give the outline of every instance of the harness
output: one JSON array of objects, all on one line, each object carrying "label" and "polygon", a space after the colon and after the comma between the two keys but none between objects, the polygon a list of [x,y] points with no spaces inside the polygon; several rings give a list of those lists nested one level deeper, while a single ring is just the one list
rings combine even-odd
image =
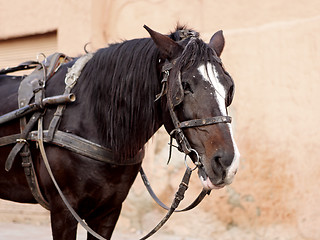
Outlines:
[{"label": "harness", "polygon": [[[91,58],[93,54],[88,54],[78,59],[66,75],[65,84],[66,82],[65,92],[61,95],[48,98],[44,98],[44,93],[46,82],[59,68],[64,63],[71,60],[62,54],[57,54],[49,57],[56,59],[50,62],[47,58],[44,63],[32,62],[33,65],[23,64],[13,69],[0,70],[0,74],[9,72],[17,69],[36,68],[34,72],[23,80],[19,89],[19,103],[20,109],[11,112],[0,117],[0,124],[19,117],[20,119],[21,133],[3,137],[0,138],[0,147],[3,146],[16,143],[9,155],[5,165],[6,171],[10,170],[16,155],[20,153],[22,159],[22,163],[29,186],[34,197],[43,207],[49,210],[49,204],[41,194],[33,164],[29,147],[29,141],[34,141],[38,143],[42,157],[50,176],[56,187],[62,199],[71,213],[84,228],[94,236],[99,239],[104,239],[90,228],[78,215],[73,209],[61,191],[51,171],[50,166],[45,151],[44,142],[62,147],[81,155],[111,164],[119,165],[119,163],[114,161],[113,154],[111,150],[73,134],[57,130],[59,124],[67,103],[73,102],[76,98],[71,92],[84,66]],[[177,140],[179,150],[185,153],[185,158],[191,154],[196,157],[193,160],[195,166],[192,170],[186,163],[186,170],[170,208],[160,201],[154,193],[146,176],[142,168],[139,170],[144,183],[149,193],[160,206],[168,210],[167,214],[153,230],[140,240],[146,239],[160,229],[174,212],[180,212],[189,210],[197,206],[206,195],[211,192],[203,189],[194,202],[184,209],[177,210],[178,205],[184,197],[184,194],[187,189],[192,171],[198,167],[202,166],[201,159],[197,151],[191,147],[182,129],[194,127],[205,126],[220,123],[231,123],[231,117],[227,116],[220,116],[202,119],[195,119],[180,122],[174,109],[176,105],[174,105],[171,98],[167,96],[167,105],[174,128],[170,134],[170,142],[169,161],[171,157],[173,137]],[[168,82],[176,80],[170,78],[170,70],[174,67],[174,63],[166,62],[162,69],[163,76],[161,93],[157,95],[156,101],[165,96],[168,90]],[[54,104],[58,105],[57,109],[50,123],[48,130],[43,130],[42,122],[45,106]],[[141,163],[143,156],[141,150],[134,158],[128,159],[125,165],[136,164]],[[35,112],[27,123],[25,115],[32,112]],[[32,132],[32,130],[38,121],[38,130]],[[35,99],[34,103],[28,104],[33,97]],[[183,102],[177,98],[178,102]]]}]

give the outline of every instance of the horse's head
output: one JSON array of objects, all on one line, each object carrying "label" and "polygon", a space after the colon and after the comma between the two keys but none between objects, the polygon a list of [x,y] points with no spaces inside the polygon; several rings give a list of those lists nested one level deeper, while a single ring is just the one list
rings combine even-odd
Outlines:
[{"label": "horse's head", "polygon": [[145,26],[158,48],[160,52],[159,66],[162,70],[164,88],[161,94],[163,102],[162,107],[164,124],[167,130],[177,141],[180,149],[190,156],[194,162],[198,165],[198,173],[204,188],[208,190],[222,187],[231,183],[238,169],[240,155],[232,135],[231,120],[227,113],[227,108],[231,103],[234,91],[234,84],[232,78],[225,70],[219,58],[224,46],[224,39],[222,31],[215,33],[208,44],[199,39],[197,33],[190,31],[178,41],[174,41],[169,37],[156,32]]}]

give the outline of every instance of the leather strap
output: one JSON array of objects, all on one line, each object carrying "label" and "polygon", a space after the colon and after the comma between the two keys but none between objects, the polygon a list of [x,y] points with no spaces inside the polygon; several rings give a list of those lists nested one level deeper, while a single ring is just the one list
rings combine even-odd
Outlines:
[{"label": "leather strap", "polygon": [[92,230],[81,218],[75,211],[70,204],[64,195],[55,179],[54,175],[53,174],[47,157],[43,143],[43,135],[42,122],[42,118],[40,118],[38,124],[38,143],[42,157],[50,177],[54,184],[61,198],[68,209],[81,226],[85,228],[89,233],[98,239],[103,240],[107,240]]},{"label": "leather strap", "polygon": [[66,107],[66,105],[59,105],[56,110],[48,128],[48,140],[51,141],[53,140],[54,135],[56,132],[58,127],[61,120],[61,116],[62,116],[64,111]]},{"label": "leather strap", "polygon": [[[120,163],[113,160],[113,154],[111,150],[100,145],[87,140],[83,138],[73,134],[57,130],[52,141],[50,139],[48,136],[48,131],[44,129],[43,134],[43,141],[56,145],[69,150],[76,153],[92,159],[116,165],[132,165],[137,164],[142,162],[142,157],[143,151],[140,151],[134,158],[126,159],[126,163]],[[13,135],[7,136],[0,138],[0,147],[11,144],[16,142],[16,141],[20,136],[20,134],[15,134]],[[26,140],[37,141],[38,137],[38,131],[31,131],[26,139]]]},{"label": "leather strap", "polygon": [[[156,203],[163,208],[167,210],[171,209],[169,208],[171,207],[166,206],[156,195],[153,190],[149,181],[142,167],[141,166],[140,173],[141,177],[145,186],[146,186],[147,190]],[[179,209],[174,211],[175,212],[184,212],[190,210],[194,208],[203,200],[205,196],[210,194],[210,191],[203,189],[196,199],[187,207],[183,209]]]},{"label": "leather strap", "polygon": [[[13,164],[14,160],[16,156],[21,150],[24,145],[27,144],[27,138],[29,133],[39,118],[41,114],[41,112],[37,112],[33,114],[33,115],[26,126],[23,130],[21,134],[14,135],[16,136],[16,137],[13,142],[10,143],[19,142],[12,148],[11,152],[10,152],[5,164],[5,170],[8,171],[10,170]],[[4,138],[0,138],[0,147],[2,142],[1,140],[4,139],[4,140],[8,138],[6,137],[2,137]]]},{"label": "leather strap", "polygon": [[214,117],[201,119],[196,119],[185,121],[178,123],[178,127],[181,128],[195,127],[202,126],[211,125],[219,123],[231,123],[232,118],[229,116],[218,116]]},{"label": "leather strap", "polygon": [[43,207],[48,210],[50,210],[49,204],[45,199],[41,192],[37,178],[32,159],[29,147],[26,145],[24,145],[23,149],[20,153],[20,155],[22,159],[22,166],[24,170],[28,184],[29,187],[33,196],[38,203]]},{"label": "leather strap", "polygon": [[[23,141],[19,142],[12,148],[12,149],[9,154],[7,159],[5,163],[5,169],[8,173],[12,167],[14,160],[16,156],[21,150],[22,148],[27,142],[21,142]],[[21,138],[20,140],[22,140]]]},{"label": "leather strap", "polygon": [[15,67],[8,68],[2,69],[0,70],[0,74],[5,74],[14,72],[22,70],[25,70],[32,69],[38,66],[39,63],[35,61],[30,61],[22,63],[21,64]]},{"label": "leather strap", "polygon": [[[66,86],[65,89],[64,94],[70,94],[70,93],[72,89],[75,85],[83,69],[89,60],[93,57],[93,53],[89,53],[79,58],[68,71],[65,78],[65,82]],[[61,118],[66,108],[66,107],[65,103],[64,105],[59,105],[50,123],[48,130],[49,130],[48,135],[49,142],[50,141],[52,141],[55,134],[57,130],[61,120]]]},{"label": "leather strap", "polygon": [[175,195],[175,197],[170,208],[165,216],[158,224],[155,228],[150,231],[147,235],[140,239],[140,240],[144,240],[148,238],[158,231],[166,222],[170,217],[183,199],[184,197],[185,191],[187,190],[190,179],[191,174],[192,172],[190,168],[186,168],[186,170],[182,180],[179,186],[179,188]]}]

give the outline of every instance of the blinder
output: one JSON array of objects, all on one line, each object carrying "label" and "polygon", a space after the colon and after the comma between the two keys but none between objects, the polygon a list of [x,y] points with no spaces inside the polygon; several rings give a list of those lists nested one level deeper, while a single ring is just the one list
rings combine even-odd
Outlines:
[{"label": "blinder", "polygon": [[[170,79],[167,83],[168,87],[167,92],[168,99],[169,97],[172,102],[174,108],[175,107],[177,106],[183,101],[184,97],[184,92],[181,79],[181,73],[179,69],[178,71],[174,71],[174,75],[175,76],[171,77],[171,82]],[[174,65],[172,64],[170,64],[170,69],[167,68],[169,67],[165,65],[163,66],[167,69],[165,73],[167,76],[166,78],[168,79],[170,74],[170,71]]]}]

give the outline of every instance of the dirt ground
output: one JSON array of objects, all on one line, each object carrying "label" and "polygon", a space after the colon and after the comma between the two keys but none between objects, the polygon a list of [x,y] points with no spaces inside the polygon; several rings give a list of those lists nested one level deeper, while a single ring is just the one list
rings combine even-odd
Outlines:
[{"label": "dirt ground", "polygon": [[[2,200],[0,200],[0,240],[36,240],[52,240],[52,237],[50,225],[49,212],[44,209],[39,205],[27,204],[16,203]],[[112,239],[117,240],[126,240],[139,239],[144,235],[141,233],[133,232],[129,230],[126,232],[121,232],[116,229],[113,235]],[[154,235],[151,239],[164,240],[196,240],[193,238],[188,238],[168,235],[160,231]],[[79,224],[78,229],[77,240],[85,240],[87,233]]]},{"label": "dirt ground", "polygon": [[[52,240],[51,230],[49,225],[38,225],[22,223],[0,223],[0,240],[22,240],[20,239],[27,240]],[[130,234],[124,233],[115,232],[112,239],[119,240],[127,240],[138,239],[143,236],[135,233]],[[171,236],[161,233],[156,234],[150,239],[164,240],[196,240],[194,239],[181,237]],[[86,231],[79,226],[77,240],[86,240]]]}]

